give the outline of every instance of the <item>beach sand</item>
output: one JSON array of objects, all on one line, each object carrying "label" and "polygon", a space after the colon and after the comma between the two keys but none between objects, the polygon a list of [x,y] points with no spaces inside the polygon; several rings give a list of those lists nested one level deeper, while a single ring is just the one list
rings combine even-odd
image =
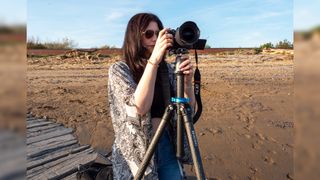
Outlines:
[{"label": "beach sand", "polygon": [[[220,179],[293,179],[293,167],[294,117],[294,82],[293,55],[292,51],[277,50],[255,55],[243,52],[219,53],[212,55],[199,55],[199,67],[202,77],[202,85],[201,89],[203,106],[203,113],[195,126],[206,177]],[[113,130],[109,112],[107,95],[108,67],[120,57],[108,57],[91,60],[78,58],[61,59],[59,55],[48,57],[29,57],[27,68],[27,110],[35,115],[54,119],[68,127],[72,127],[81,144],[90,144],[98,150],[109,152],[113,141]],[[191,178],[195,176],[193,168],[186,165],[187,173]],[[191,56],[193,63],[195,57]]]}]

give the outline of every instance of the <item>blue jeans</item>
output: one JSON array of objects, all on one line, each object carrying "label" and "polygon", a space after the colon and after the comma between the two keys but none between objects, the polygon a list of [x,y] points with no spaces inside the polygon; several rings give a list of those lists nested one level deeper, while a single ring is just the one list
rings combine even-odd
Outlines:
[{"label": "blue jeans", "polygon": [[156,148],[156,161],[158,169],[157,168],[158,175],[160,180],[180,180],[182,179],[181,170],[176,157],[173,145],[170,141],[169,134],[167,130],[165,129],[161,137],[160,138]]}]

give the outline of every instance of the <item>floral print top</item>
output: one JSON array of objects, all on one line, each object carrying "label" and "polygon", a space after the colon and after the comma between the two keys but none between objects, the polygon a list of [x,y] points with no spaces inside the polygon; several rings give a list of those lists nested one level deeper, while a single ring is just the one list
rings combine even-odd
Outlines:
[{"label": "floral print top", "polygon": [[[135,105],[134,94],[137,84],[134,80],[131,71],[128,66],[124,61],[118,61],[110,66],[109,70],[108,91],[108,96],[112,121],[115,134],[115,139],[112,148],[113,175],[115,179],[132,179],[137,172],[143,159],[145,153],[152,138],[152,128],[150,111],[142,116],[137,113]],[[157,169],[154,156],[153,156],[148,166],[143,179],[158,179]],[[184,156],[182,159],[182,163],[192,164],[192,160],[190,150],[188,146],[186,138],[184,138]],[[167,63],[168,67],[170,84],[174,87],[174,91],[175,93],[176,84],[175,75],[172,67]],[[175,144],[176,137],[171,137],[172,142]]]}]

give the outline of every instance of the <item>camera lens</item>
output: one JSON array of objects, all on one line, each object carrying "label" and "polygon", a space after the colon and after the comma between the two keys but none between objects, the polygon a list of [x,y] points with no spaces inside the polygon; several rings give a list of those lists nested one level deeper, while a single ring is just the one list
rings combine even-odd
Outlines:
[{"label": "camera lens", "polygon": [[195,36],[195,32],[190,28],[188,27],[182,30],[184,31],[180,32],[182,33],[181,38],[186,41],[188,41],[188,42],[193,40]]},{"label": "camera lens", "polygon": [[179,27],[177,32],[176,33],[175,39],[180,46],[184,47],[191,46],[198,41],[200,35],[200,31],[196,24],[195,23],[191,21],[188,21],[184,23]]}]

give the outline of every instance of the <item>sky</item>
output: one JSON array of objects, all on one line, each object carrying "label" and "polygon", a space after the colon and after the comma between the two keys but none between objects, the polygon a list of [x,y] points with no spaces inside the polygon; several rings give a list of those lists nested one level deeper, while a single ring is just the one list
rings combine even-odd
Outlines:
[{"label": "sky", "polygon": [[19,24],[19,25],[24,24],[25,26],[27,19],[27,0],[12,0],[8,2],[8,0],[0,0],[0,25],[10,25],[8,26]]},{"label": "sky", "polygon": [[38,39],[42,41],[56,41],[64,38],[68,38],[76,42],[78,48],[83,48],[100,47],[106,45],[120,47],[122,46],[126,26],[130,18],[135,14],[141,12],[151,12],[159,16],[165,27],[173,28],[177,28],[184,22],[190,20],[196,22],[201,32],[201,38],[208,39],[207,44],[213,47],[256,47],[264,43],[270,42],[274,43],[286,39],[293,42],[293,29],[301,30],[306,29],[319,24],[320,11],[318,11],[320,3],[319,0],[233,0],[203,0],[199,1],[191,0],[163,0],[159,1],[145,0],[71,0],[11,0],[9,4],[4,0],[0,0],[3,2],[0,8],[0,24],[6,23],[7,24],[27,22],[27,37]]},{"label": "sky", "polygon": [[294,3],[294,30],[309,30],[309,29],[320,25],[320,0],[306,0],[308,1],[302,0],[295,0]]}]

